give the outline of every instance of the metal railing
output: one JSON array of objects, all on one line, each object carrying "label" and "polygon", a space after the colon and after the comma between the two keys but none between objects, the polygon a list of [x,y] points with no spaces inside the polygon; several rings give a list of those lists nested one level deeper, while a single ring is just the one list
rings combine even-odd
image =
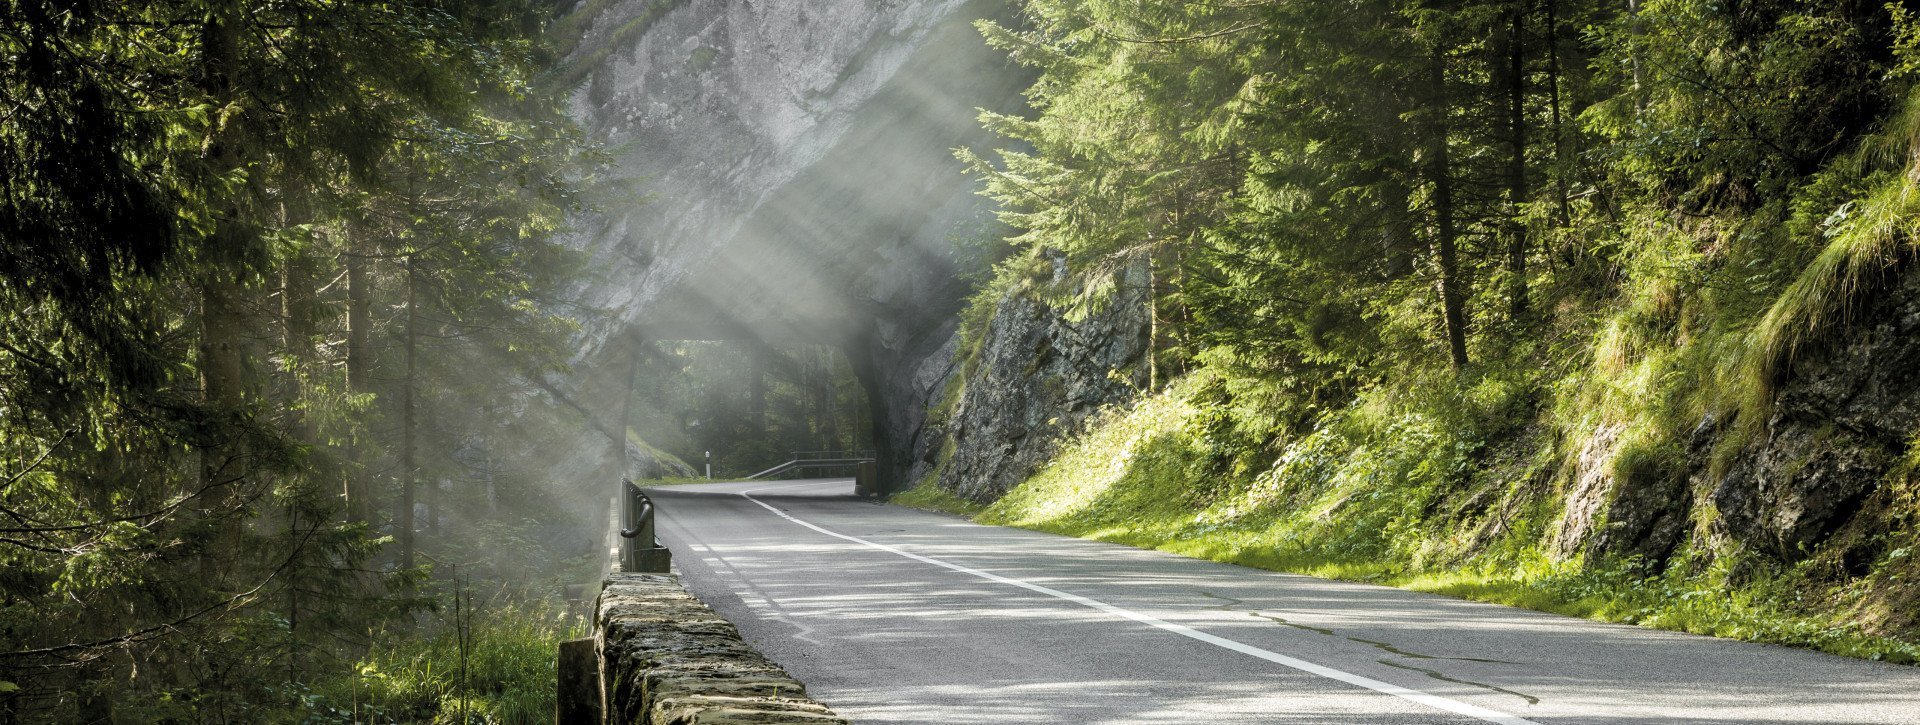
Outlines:
[{"label": "metal railing", "polygon": [[791,451],[790,460],[854,459],[873,459],[876,455],[876,451],[871,449],[863,450],[838,450],[816,451]]},{"label": "metal railing", "polygon": [[[845,457],[827,458],[797,458],[784,462],[773,467],[747,476],[746,480],[753,480],[786,472],[790,470],[827,468],[856,467],[864,463],[874,462],[875,458],[870,450],[862,452],[817,452],[838,454]],[[846,455],[850,453],[855,454],[863,453],[867,455]]]},{"label": "metal railing", "polygon": [[630,480],[622,480],[619,496],[621,512],[619,535],[619,554],[620,570],[627,572],[665,573],[669,570],[670,554],[657,540],[655,522],[655,507],[651,499]]}]

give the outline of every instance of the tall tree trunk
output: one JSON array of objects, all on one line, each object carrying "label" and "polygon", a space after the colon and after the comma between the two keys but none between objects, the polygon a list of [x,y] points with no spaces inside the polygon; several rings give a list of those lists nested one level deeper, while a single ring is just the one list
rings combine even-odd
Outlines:
[{"label": "tall tree trunk", "polygon": [[[1191,313],[1184,291],[1191,289],[1185,262],[1186,244],[1172,246],[1171,252],[1171,265],[1176,276],[1171,286],[1178,294],[1171,301],[1174,307],[1170,322],[1174,332],[1171,339],[1179,374],[1183,377],[1189,374],[1193,348],[1189,335],[1191,328]],[[1187,241],[1191,242],[1193,238],[1190,232]]]},{"label": "tall tree trunk", "polygon": [[879,370],[870,353],[877,348],[873,339],[874,333],[870,331],[857,337],[847,351],[848,358],[865,394],[867,421],[875,454],[878,478],[875,482],[875,491],[883,496],[894,491],[896,458],[891,442],[889,421],[890,417],[881,388],[882,383]]},{"label": "tall tree trunk", "polygon": [[818,429],[821,450],[838,450],[842,446],[838,427],[839,411],[834,360],[830,351],[816,349],[813,356],[816,362],[816,378],[814,382],[815,400],[815,413]]},{"label": "tall tree trunk", "polygon": [[1159,352],[1161,348],[1161,323],[1158,305],[1160,281],[1157,272],[1153,254],[1148,252],[1145,256],[1144,264],[1146,276],[1146,294],[1145,305],[1148,318],[1148,333],[1146,359],[1148,374],[1147,391],[1156,391],[1160,388]]},{"label": "tall tree trunk", "polygon": [[1450,98],[1446,89],[1446,56],[1443,48],[1435,47],[1430,60],[1429,79],[1432,101],[1428,110],[1429,136],[1429,175],[1434,186],[1435,239],[1434,250],[1439,270],[1439,292],[1441,297],[1443,324],[1452,366],[1458,371],[1467,365],[1465,296],[1456,251],[1457,237],[1449,140]]},{"label": "tall tree trunk", "polygon": [[1389,163],[1376,172],[1380,190],[1382,275],[1388,279],[1399,279],[1415,273],[1422,245],[1418,231],[1420,215],[1413,203],[1414,190],[1419,184],[1422,170],[1416,163],[1427,144],[1425,128],[1417,120],[1431,100],[1414,89],[1383,88],[1367,117],[1369,135],[1386,150]]},{"label": "tall tree trunk", "polygon": [[1551,133],[1553,137],[1554,157],[1554,178],[1556,185],[1557,210],[1559,215],[1559,228],[1570,227],[1570,191],[1568,187],[1568,164],[1565,155],[1565,136],[1562,118],[1562,103],[1560,83],[1559,34],[1558,0],[1546,0],[1546,43],[1548,55],[1548,77]]},{"label": "tall tree trunk", "polygon": [[628,469],[628,442],[629,430],[632,425],[633,405],[637,384],[643,341],[636,339],[629,342],[631,349],[626,370],[624,389],[619,415],[614,428],[617,438],[610,442],[610,455],[616,470],[616,477],[623,480],[629,477],[631,473]]},{"label": "tall tree trunk", "polygon": [[1390,174],[1382,186],[1382,212],[1384,216],[1381,239],[1384,275],[1389,278],[1400,278],[1412,273],[1414,269],[1414,219],[1409,207],[1411,193],[1402,177]]},{"label": "tall tree trunk", "polygon": [[750,394],[749,413],[755,434],[764,440],[767,435],[766,396],[767,353],[766,345],[759,341],[749,341],[750,371],[749,390]]},{"label": "tall tree trunk", "polygon": [[[418,507],[424,519],[420,527],[430,540],[437,536],[442,515],[441,504],[441,494],[445,481],[438,473],[426,476],[416,476],[416,485],[419,498]],[[433,409],[427,396],[416,390],[415,411],[416,421],[433,421]],[[416,432],[416,450],[418,447],[418,433]],[[418,471],[417,460],[415,466]]]},{"label": "tall tree trunk", "polygon": [[200,297],[202,310],[200,352],[200,373],[204,401],[222,420],[215,444],[207,449],[203,462],[203,482],[208,485],[231,480],[239,473],[234,467],[241,465],[237,434],[227,424],[245,402],[245,362],[240,341],[245,332],[240,285],[227,274],[215,273],[200,282]]},{"label": "tall tree trunk", "polygon": [[1639,17],[1640,0],[1627,0],[1629,19],[1629,33],[1628,46],[1633,89],[1634,105],[1636,112],[1644,112],[1646,104],[1645,88],[1643,74],[1642,53],[1640,47],[1642,27]]},{"label": "tall tree trunk", "polygon": [[415,533],[416,440],[415,402],[417,383],[417,264],[411,253],[405,259],[406,293],[406,326],[404,348],[404,377],[401,396],[402,441],[400,466],[402,475],[401,498],[398,508],[398,538],[401,548],[402,568],[413,568],[416,548]]},{"label": "tall tree trunk", "polygon": [[213,421],[199,454],[199,504],[214,520],[213,534],[198,556],[201,573],[211,588],[219,590],[247,572],[233,563],[247,557],[245,511],[254,499],[243,427],[249,425],[244,410],[249,401],[245,342],[249,324],[246,314],[246,252],[254,243],[254,230],[248,227],[247,188],[234,186],[230,180],[246,165],[244,127],[236,74],[242,72],[239,41],[244,17],[235,3],[221,2],[209,7],[199,33],[199,87],[213,112],[199,153],[205,165],[203,180],[212,226],[204,245],[208,263],[198,279],[200,318],[198,361],[202,400]]},{"label": "tall tree trunk", "polygon": [[[282,348],[290,356],[288,398],[297,400],[305,396],[313,351],[314,329],[311,312],[314,304],[314,270],[303,249],[289,259],[283,272],[281,290]],[[301,562],[297,556],[288,561],[287,582],[287,677],[289,686],[299,683],[301,641],[300,636],[300,590]],[[285,532],[289,549],[296,549],[301,541],[300,518],[301,495],[287,500],[285,515]],[[299,441],[313,443],[318,437],[312,419],[296,409],[290,411],[292,431]],[[289,205],[282,203],[282,227],[306,221],[303,209],[294,211],[289,219]],[[300,489],[303,493],[308,489],[303,481]]]},{"label": "tall tree trunk", "polygon": [[[371,392],[371,348],[370,344],[371,320],[370,309],[372,292],[367,268],[370,263],[359,230],[354,229],[345,256],[347,276],[347,387],[350,394],[358,396]],[[349,522],[365,522],[373,509],[370,498],[371,488],[369,479],[371,464],[364,432],[355,431],[350,441],[349,462],[344,482],[346,518]]]},{"label": "tall tree trunk", "polygon": [[[289,685],[295,685],[299,682],[300,624],[300,562],[297,556],[288,561],[287,612],[287,673]],[[298,548],[300,539],[298,508],[290,503],[288,513],[288,523],[287,532],[289,548]]]},{"label": "tall tree trunk", "polygon": [[[201,452],[201,484],[211,488],[236,478],[240,455],[236,434],[227,423],[245,401],[244,386],[245,366],[241,342],[245,330],[239,264],[232,251],[246,247],[248,231],[241,227],[243,191],[225,187],[231,174],[244,164],[238,135],[242,122],[234,102],[237,92],[233,74],[238,72],[240,10],[231,3],[221,3],[212,8],[200,30],[200,86],[216,111],[201,148],[213,211],[214,227],[207,247],[213,256],[211,267],[199,281],[201,316],[199,363],[203,400],[223,422],[214,432],[215,441]],[[222,502],[232,498],[230,485],[209,497]]]},{"label": "tall tree trunk", "polygon": [[[312,312],[315,303],[314,272],[311,262],[303,253],[288,261],[282,277],[281,311],[283,339],[283,348],[291,357],[292,396],[303,397],[309,381],[315,334]],[[292,413],[294,432],[300,441],[312,443],[317,436],[310,417],[296,411]]]},{"label": "tall tree trunk", "polygon": [[496,469],[492,453],[492,447],[498,433],[497,414],[493,402],[489,400],[483,404],[482,417],[488,427],[488,433],[482,438],[482,468],[485,479],[486,498],[489,513],[498,514],[499,493]]},{"label": "tall tree trunk", "polygon": [[1522,208],[1529,198],[1527,174],[1527,126],[1525,116],[1526,79],[1525,68],[1525,22],[1528,0],[1513,0],[1508,31],[1506,80],[1508,148],[1507,182],[1509,199],[1507,264],[1510,310],[1510,317],[1517,322],[1527,316],[1529,288],[1526,265],[1529,248],[1528,230],[1525,221],[1521,218]]}]

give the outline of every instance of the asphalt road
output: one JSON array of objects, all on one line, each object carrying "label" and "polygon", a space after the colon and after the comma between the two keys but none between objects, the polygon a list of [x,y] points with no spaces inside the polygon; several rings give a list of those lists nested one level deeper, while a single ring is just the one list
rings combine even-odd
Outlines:
[{"label": "asphalt road", "polygon": [[650,489],[661,515],[660,530],[689,589],[737,625],[747,640],[806,684],[812,695],[858,723],[1739,723],[1920,723],[1920,668],[1588,621],[1381,587],[1256,570],[1115,545],[970,522],[853,498],[851,480],[701,484]]}]

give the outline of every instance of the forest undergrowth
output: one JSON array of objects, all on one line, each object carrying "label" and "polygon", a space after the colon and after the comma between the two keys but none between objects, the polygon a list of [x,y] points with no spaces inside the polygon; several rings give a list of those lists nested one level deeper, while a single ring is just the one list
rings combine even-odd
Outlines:
[{"label": "forest undergrowth", "polygon": [[1747,567],[1704,551],[1682,550],[1661,570],[1631,560],[1596,562],[1558,559],[1545,541],[1559,514],[1562,491],[1552,480],[1557,457],[1537,422],[1514,416],[1512,383],[1490,380],[1447,399],[1366,401],[1293,440],[1267,469],[1237,471],[1222,465],[1220,440],[1209,435],[1209,413],[1227,382],[1205,369],[1129,406],[1111,408],[1033,477],[990,505],[977,504],[932,486],[917,487],[893,499],[902,505],[968,516],[977,521],[1106,541],[1258,568],[1381,584],[1605,621],[1792,646],[1900,663],[1920,663],[1920,633],[1909,621],[1861,616],[1877,600],[1913,596],[1894,590],[1920,576],[1911,542],[1887,550],[1868,575],[1834,580],[1817,559],[1787,567]]},{"label": "forest undergrowth", "polygon": [[556,653],[561,642],[588,636],[586,615],[550,598],[519,601],[498,596],[431,613],[419,627],[389,634],[369,633],[377,644],[346,673],[311,686],[302,695],[293,720],[310,723],[498,723],[515,725],[551,722],[556,705]]}]

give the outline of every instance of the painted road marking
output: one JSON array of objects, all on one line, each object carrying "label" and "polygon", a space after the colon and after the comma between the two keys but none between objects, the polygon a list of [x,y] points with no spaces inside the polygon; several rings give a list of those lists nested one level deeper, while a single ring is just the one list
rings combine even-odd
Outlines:
[{"label": "painted road marking", "polygon": [[1505,725],[1540,725],[1533,721],[1459,701],[1305,661],[1082,596],[908,552],[889,546],[832,531],[792,516],[749,495],[769,490],[814,487],[845,483],[837,482],[767,487],[738,492],[740,496],[787,520],[826,535],[913,560],[1067,601],[1272,663],[1480,720]]}]

